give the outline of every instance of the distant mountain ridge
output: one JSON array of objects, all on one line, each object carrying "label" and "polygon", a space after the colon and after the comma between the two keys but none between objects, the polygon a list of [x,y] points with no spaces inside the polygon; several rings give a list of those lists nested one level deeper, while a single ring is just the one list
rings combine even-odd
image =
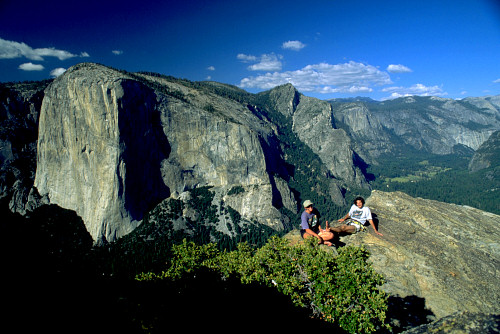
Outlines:
[{"label": "distant mountain ridge", "polygon": [[347,102],[331,101],[338,126],[345,128],[351,136],[356,144],[356,151],[365,159],[370,162],[376,162],[378,156],[388,153],[408,151],[408,149],[436,154],[447,154],[459,152],[464,149],[475,150],[489,138],[491,134],[500,128],[500,96],[456,100],[433,97],[425,97],[411,96],[380,102],[373,101],[367,102]]}]

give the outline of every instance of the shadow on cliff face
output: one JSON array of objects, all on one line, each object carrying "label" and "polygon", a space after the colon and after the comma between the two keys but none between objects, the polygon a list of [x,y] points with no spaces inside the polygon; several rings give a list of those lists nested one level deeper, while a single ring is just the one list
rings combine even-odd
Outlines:
[{"label": "shadow on cliff face", "polygon": [[156,107],[156,96],[153,90],[143,85],[133,81],[124,81],[122,85],[126,92],[120,100],[119,120],[120,140],[124,148],[121,158],[125,165],[126,171],[126,176],[117,171],[118,175],[126,179],[120,181],[124,185],[120,191],[124,193],[125,207],[134,220],[142,220],[144,214],[170,195],[170,191],[163,181],[160,166],[162,161],[168,158],[171,150],[170,145],[161,125],[160,114]]}]

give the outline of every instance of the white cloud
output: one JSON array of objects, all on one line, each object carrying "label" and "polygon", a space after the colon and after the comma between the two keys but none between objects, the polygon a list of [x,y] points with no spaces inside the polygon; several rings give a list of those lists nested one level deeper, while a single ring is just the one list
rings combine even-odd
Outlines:
[{"label": "white cloud", "polygon": [[405,66],[400,64],[396,65],[395,64],[391,64],[387,67],[387,71],[391,73],[408,73],[413,71],[409,68]]},{"label": "white cloud", "polygon": [[[60,60],[64,60],[77,56],[67,51],[60,50],[53,48],[38,48],[34,49],[24,43],[20,43],[18,42],[5,40],[0,38],[0,59],[11,59],[24,57],[31,60],[40,61],[44,60],[44,57],[55,57]],[[87,55],[87,53],[82,53],[82,56]]]},{"label": "white cloud", "polygon": [[347,93],[372,92],[371,86],[376,86],[392,84],[388,73],[381,71],[373,66],[352,61],[347,63],[333,65],[324,63],[309,65],[299,70],[292,71],[268,73],[254,77],[248,77],[241,80],[240,87],[245,88],[251,88],[270,89],[276,86],[287,83],[292,83],[298,90],[306,92],[331,93]]},{"label": "white cloud", "polygon": [[500,78],[495,80],[494,79],[493,83],[500,83]]},{"label": "white cloud", "polygon": [[113,50],[112,53],[116,55],[120,55],[124,53],[123,52],[122,50]]},{"label": "white cloud", "polygon": [[273,53],[269,54],[264,54],[260,56],[260,58],[252,55],[238,54],[236,58],[245,63],[256,62],[256,63],[247,67],[248,70],[255,71],[281,71],[282,67],[281,60],[282,56]]},{"label": "white cloud", "polygon": [[287,49],[291,50],[298,51],[305,47],[306,45],[299,41],[295,41],[288,41],[283,43],[282,46],[283,49]]},{"label": "white cloud", "polygon": [[391,96],[384,99],[392,99],[400,97],[411,96],[415,95],[420,96],[443,96],[448,94],[443,91],[441,87],[437,86],[432,86],[428,87],[422,84],[416,84],[409,87],[390,87],[382,89],[383,92],[390,92]]},{"label": "white cloud", "polygon": [[257,61],[257,57],[252,55],[238,54],[236,58],[243,62],[252,62]]},{"label": "white cloud", "polygon": [[260,61],[260,62],[255,64],[248,67],[249,70],[256,71],[281,71],[282,68],[282,64],[278,56],[273,53],[271,54],[265,54],[261,56]]},{"label": "white cloud", "polygon": [[[58,50],[54,48],[39,48],[37,49],[33,49],[34,54],[42,60],[45,56],[55,57],[59,59],[60,60],[65,60],[74,57],[76,57],[76,55],[70,53],[70,52],[62,50]],[[39,59],[34,59],[37,60]]]},{"label": "white cloud", "polygon": [[55,68],[57,69],[53,69],[50,73],[51,76],[53,77],[57,77],[63,74],[66,70],[65,68]]},{"label": "white cloud", "polygon": [[30,62],[28,63],[20,64],[19,69],[26,71],[40,71],[44,69],[44,66],[39,64],[34,64]]},{"label": "white cloud", "polygon": [[90,57],[90,55],[86,52],[81,52],[80,57]]},{"label": "white cloud", "polygon": [[211,71],[215,71],[215,67],[214,66],[210,66],[206,68],[208,69],[207,70]]},{"label": "white cloud", "polygon": [[343,87],[335,88],[328,86],[323,87],[323,88],[318,92],[327,94],[328,93],[349,93],[353,94],[364,93],[368,93],[373,92],[373,89],[369,87],[364,86],[360,86],[352,85],[354,86],[347,87]]}]

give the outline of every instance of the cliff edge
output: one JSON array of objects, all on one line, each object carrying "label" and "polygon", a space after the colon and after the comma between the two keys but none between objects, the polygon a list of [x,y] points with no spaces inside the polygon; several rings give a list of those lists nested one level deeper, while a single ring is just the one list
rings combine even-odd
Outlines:
[{"label": "cliff edge", "polygon": [[500,277],[500,216],[468,207],[419,198],[413,198],[401,192],[388,193],[374,190],[365,203],[372,211],[382,237],[375,235],[369,226],[368,231],[353,235],[341,236],[339,242],[346,245],[365,246],[370,252],[374,267],[377,271],[385,276],[386,282],[382,288],[391,295],[403,297],[416,296],[425,299],[426,306],[439,318],[461,311],[488,313],[500,313],[500,287],[498,277]]}]

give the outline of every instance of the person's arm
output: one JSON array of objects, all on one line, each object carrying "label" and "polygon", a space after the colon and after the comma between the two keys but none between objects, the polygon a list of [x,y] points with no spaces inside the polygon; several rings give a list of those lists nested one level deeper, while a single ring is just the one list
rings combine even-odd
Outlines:
[{"label": "person's arm", "polygon": [[383,236],[383,234],[379,232],[378,231],[376,228],[374,223],[372,219],[370,219],[368,220],[370,224],[373,228],[376,234],[382,236]]},{"label": "person's arm", "polygon": [[350,217],[349,213],[347,213],[346,216],[345,216],[337,221],[342,222],[343,222]]},{"label": "person's arm", "polygon": [[320,225],[320,230],[322,231],[329,232],[330,230],[329,222],[327,220],[325,223],[325,229],[323,230],[321,230],[321,226]]}]

